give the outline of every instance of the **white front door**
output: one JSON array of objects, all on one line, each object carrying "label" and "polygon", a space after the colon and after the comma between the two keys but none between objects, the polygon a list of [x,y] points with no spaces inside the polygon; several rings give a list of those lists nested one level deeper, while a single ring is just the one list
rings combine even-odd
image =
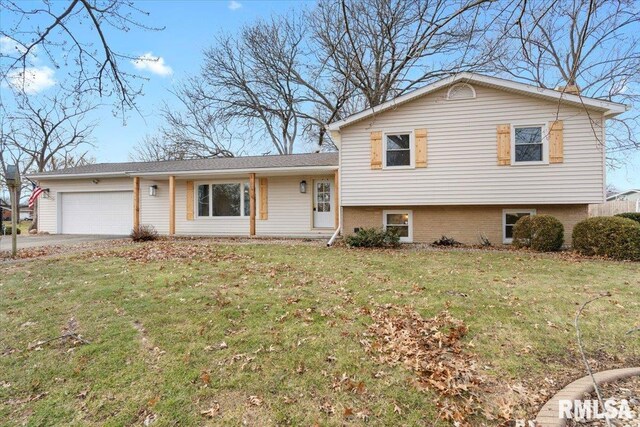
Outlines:
[{"label": "white front door", "polygon": [[327,179],[328,180],[315,180],[314,183],[313,218],[314,224],[314,228],[333,228],[334,224],[334,219],[333,186],[332,181]]}]

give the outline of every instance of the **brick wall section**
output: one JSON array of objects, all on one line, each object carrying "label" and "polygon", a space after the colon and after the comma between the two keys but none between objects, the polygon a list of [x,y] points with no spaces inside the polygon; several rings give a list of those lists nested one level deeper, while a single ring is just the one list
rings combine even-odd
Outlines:
[{"label": "brick wall section", "polygon": [[588,216],[588,205],[553,205],[513,206],[494,205],[490,206],[440,206],[364,207],[343,207],[343,231],[345,235],[353,233],[355,227],[383,227],[382,210],[404,209],[413,211],[413,236],[414,242],[430,243],[444,235],[451,237],[465,244],[478,244],[480,234],[484,234],[494,245],[502,245],[502,209],[536,209],[536,213],[553,215],[561,221],[565,228],[565,244],[569,245],[571,241],[571,235],[574,225]]}]

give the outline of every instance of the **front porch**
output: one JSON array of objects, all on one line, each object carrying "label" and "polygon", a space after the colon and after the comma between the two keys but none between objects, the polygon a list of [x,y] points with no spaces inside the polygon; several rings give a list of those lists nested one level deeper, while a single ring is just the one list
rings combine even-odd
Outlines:
[{"label": "front porch", "polygon": [[133,226],[153,225],[160,234],[184,236],[193,235],[221,236],[266,237],[329,238],[335,231],[340,223],[339,200],[339,171],[323,169],[313,171],[258,171],[246,173],[222,173],[170,175],[139,174],[133,177]]}]

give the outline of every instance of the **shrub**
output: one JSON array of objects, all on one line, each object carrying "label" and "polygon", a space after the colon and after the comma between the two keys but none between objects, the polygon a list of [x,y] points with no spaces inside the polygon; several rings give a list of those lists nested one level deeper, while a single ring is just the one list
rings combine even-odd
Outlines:
[{"label": "shrub", "polygon": [[386,230],[375,228],[361,228],[356,233],[346,236],[345,240],[347,244],[352,247],[366,247],[371,248],[378,247],[397,247],[400,243],[400,237],[395,229]]},{"label": "shrub", "polygon": [[446,236],[442,236],[441,238],[433,242],[432,245],[437,246],[459,246],[462,244],[453,238],[451,238]]},{"label": "shrub", "polygon": [[136,228],[132,229],[130,236],[134,242],[138,242],[151,241],[157,240],[159,236],[155,228],[151,225],[141,225]]},{"label": "shrub", "polygon": [[621,213],[614,216],[619,217],[630,219],[639,223],[640,223],[640,212],[628,212],[626,213]]},{"label": "shrub", "polygon": [[635,260],[640,260],[640,224],[628,218],[616,217],[593,217],[580,222],[574,227],[573,234],[573,246],[575,250],[584,255],[594,255],[605,256],[616,259]]},{"label": "shrub", "polygon": [[513,228],[513,232],[512,245],[516,248],[526,248],[530,247],[531,243],[531,237],[532,233],[531,228],[531,216],[527,215],[520,218],[516,223]]},{"label": "shrub", "polygon": [[[11,225],[7,225],[4,229],[4,234],[7,235],[12,235],[12,227]],[[19,228],[16,229],[16,234],[19,235],[21,234],[21,229]]]},{"label": "shrub", "polygon": [[558,219],[550,215],[535,215],[531,216],[526,216],[519,219],[514,226],[513,243],[516,248],[529,247],[534,250],[544,252],[556,251],[560,249],[564,241],[564,226]]}]

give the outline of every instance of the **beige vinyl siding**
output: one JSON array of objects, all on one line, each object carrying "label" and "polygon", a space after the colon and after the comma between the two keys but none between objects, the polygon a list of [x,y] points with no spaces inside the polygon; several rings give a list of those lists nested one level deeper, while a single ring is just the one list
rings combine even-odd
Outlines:
[{"label": "beige vinyl siding", "polygon": [[[268,220],[256,220],[256,231],[258,236],[310,236],[327,235],[326,230],[318,231],[312,229],[312,217],[313,179],[329,179],[333,180],[333,176],[320,176],[316,177],[310,176],[282,176],[268,178]],[[299,193],[299,183],[304,179],[307,183],[307,193]]]},{"label": "beige vinyl siding", "polygon": [[[169,185],[168,180],[157,180],[140,179],[140,225],[152,225],[159,233],[164,235],[168,234],[169,228]],[[149,187],[152,185],[157,185],[157,192],[155,197],[149,195]],[[177,219],[181,216],[186,217],[186,208],[181,211],[176,208],[176,217]],[[180,190],[177,187],[176,191]]]},{"label": "beige vinyl siding", "polygon": [[[602,130],[597,128],[595,134],[586,111],[579,108],[560,106],[556,103],[475,84],[477,99],[446,101],[447,88],[344,128],[341,135],[341,196],[343,206],[444,205],[464,204],[468,205],[552,203],[560,204],[599,203],[603,201],[604,178],[603,149],[596,135],[601,138]],[[564,121],[564,163],[541,165],[524,165],[497,166],[496,126],[500,124],[536,124],[547,125],[556,119]],[[372,170],[370,163],[370,136],[373,131],[393,132],[424,128],[428,130],[428,167],[421,169],[392,169]],[[590,116],[600,124],[602,116],[592,111]]]},{"label": "beige vinyl siding", "polygon": [[[176,235],[199,235],[222,236],[249,236],[249,217],[237,216],[239,217],[215,217],[199,218],[197,215],[197,203],[194,203],[194,220],[186,220],[186,196],[187,192],[186,183],[187,179],[176,179]],[[248,182],[248,176],[221,179],[189,178],[194,181],[194,194],[197,198],[197,189],[199,184]],[[168,228],[169,216],[168,218],[169,206],[169,201],[167,196],[166,207],[166,222]]]},{"label": "beige vinyl siding", "polygon": [[[321,235],[326,235],[326,231],[319,232],[312,229],[312,218],[313,176],[268,176],[268,220],[262,220],[256,218],[256,236],[309,237]],[[193,221],[186,220],[186,180],[178,179],[176,187],[176,235],[210,235],[249,236],[249,217],[225,218],[200,218],[196,215]],[[217,182],[221,183],[242,180],[248,181],[248,177],[210,181],[203,178],[202,182]],[[307,180],[307,193],[300,193],[299,184],[302,179]],[[168,225],[168,195],[166,205],[166,217],[162,220]],[[259,200],[259,186],[256,186],[256,199]],[[195,180],[196,194],[199,180]],[[319,177],[328,179],[333,177]],[[195,210],[198,206],[194,204]]]},{"label": "beige vinyl siding", "polygon": [[[43,180],[39,181],[39,185],[43,188],[49,188],[49,197],[41,196],[38,201],[38,229],[43,232],[58,233],[58,205],[60,198],[58,193],[67,192],[84,192],[107,191],[133,191],[133,178],[114,178],[100,179],[97,184],[92,183],[93,178],[84,178],[82,179],[48,180]],[[134,212],[131,212],[132,217]]]},{"label": "beige vinyl siding", "polygon": [[[256,236],[311,237],[327,236],[327,230],[312,230],[312,221],[313,180],[321,178],[333,180],[333,176],[268,176],[268,220],[256,219]],[[198,218],[196,214],[194,220],[188,220],[186,215],[187,179],[178,178],[176,182],[176,235],[249,236],[249,217],[215,218]],[[98,184],[93,184],[92,179],[45,181],[41,181],[42,188],[51,188],[50,199],[41,199],[39,210],[40,230],[57,234],[57,205],[58,193],[76,191],[112,191],[133,189],[133,178],[106,178],[100,180]],[[140,182],[140,225],[153,225],[160,234],[167,235],[169,230],[169,185],[166,179],[151,180],[143,178]],[[198,183],[222,183],[248,181],[248,177],[234,177],[230,178],[210,180],[205,178],[192,179],[197,190]],[[299,184],[301,180],[307,180],[307,193],[300,193]],[[149,196],[150,185],[158,185],[156,197]],[[259,186],[257,186],[257,200],[259,200]]]}]

